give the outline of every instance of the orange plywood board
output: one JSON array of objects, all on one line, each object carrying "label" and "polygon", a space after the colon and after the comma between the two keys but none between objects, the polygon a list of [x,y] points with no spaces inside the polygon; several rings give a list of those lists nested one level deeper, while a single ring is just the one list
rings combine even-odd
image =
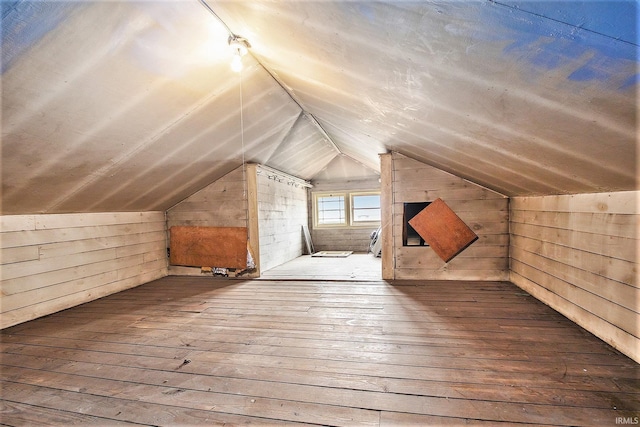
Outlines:
[{"label": "orange plywood board", "polygon": [[445,202],[438,198],[411,219],[409,223],[416,231],[429,245],[442,260],[448,262],[461,252],[479,237],[448,207]]},{"label": "orange plywood board", "polygon": [[175,265],[201,267],[203,266],[225,268],[245,269],[247,265],[247,228],[241,227],[210,227],[188,226],[173,226],[170,230],[170,264]]}]

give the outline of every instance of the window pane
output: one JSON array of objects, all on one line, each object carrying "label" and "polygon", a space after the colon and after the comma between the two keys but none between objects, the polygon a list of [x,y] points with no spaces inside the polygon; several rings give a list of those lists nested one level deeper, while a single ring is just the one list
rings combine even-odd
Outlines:
[{"label": "window pane", "polygon": [[364,208],[380,208],[380,195],[357,195],[353,197],[353,203],[355,209]]},{"label": "window pane", "polygon": [[345,200],[344,196],[317,196],[317,210],[318,224],[323,225],[333,225],[346,223],[345,218]]},{"label": "window pane", "polygon": [[353,205],[352,212],[352,223],[361,222],[376,222],[381,220],[380,195],[353,195],[352,200]]}]

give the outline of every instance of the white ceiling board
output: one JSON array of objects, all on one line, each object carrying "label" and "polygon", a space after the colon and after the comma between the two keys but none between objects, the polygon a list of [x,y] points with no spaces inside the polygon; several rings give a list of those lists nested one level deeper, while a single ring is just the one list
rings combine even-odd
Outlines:
[{"label": "white ceiling board", "polygon": [[303,179],[308,180],[315,176],[323,167],[339,154],[329,141],[322,135],[308,117],[306,117],[302,112],[287,135],[269,158],[264,163],[276,169],[281,170]]},{"label": "white ceiling board", "polygon": [[[280,143],[300,112],[299,107],[252,57],[245,57],[246,68],[243,73],[244,157],[241,136],[240,111],[240,77],[229,69],[231,55],[226,44],[226,31],[197,3],[118,3],[96,2],[89,5],[78,3],[76,11],[64,4],[65,20],[27,49],[27,53],[15,59],[3,73],[2,176],[4,213],[73,212],[124,210],[160,210],[168,207],[237,166],[242,160],[263,162]],[[212,34],[219,38],[219,59],[216,55]],[[43,7],[42,13],[52,11]]]},{"label": "white ceiling board", "polygon": [[[307,179],[326,175],[330,161],[347,157],[370,170],[379,171],[379,154],[394,150],[507,195],[553,194],[632,190],[636,188],[638,57],[637,2],[420,1],[416,2],[286,1],[207,1],[220,20],[197,0],[108,2],[42,2],[17,0],[2,2],[2,214],[166,209],[246,161],[264,164]],[[244,57],[245,69],[241,77],[230,70],[231,53],[227,45],[228,29],[250,40],[251,54]]]},{"label": "white ceiling board", "polygon": [[184,198],[184,194],[190,194],[220,177],[219,171],[226,172],[244,161],[263,162],[268,158],[261,152],[275,149],[297,117],[300,108],[278,87],[274,87],[270,78],[255,65],[244,73],[243,91],[253,94],[243,105],[244,127],[240,125],[239,108],[239,86],[212,96],[180,120],[160,133],[112,166],[98,179],[86,184],[72,195],[56,205],[64,210],[78,211],[84,206],[91,211],[104,211],[115,205],[122,206],[122,210],[147,210],[154,206],[171,206]]},{"label": "white ceiling board", "polygon": [[324,184],[332,182],[340,182],[374,180],[379,179],[380,173],[362,164],[357,162],[350,157],[344,154],[335,157],[332,161],[325,166],[320,172],[316,174],[311,182],[315,185],[320,184]]},{"label": "white ceiling board", "polygon": [[[412,155],[428,163],[507,194],[542,194],[602,191],[634,188],[636,172],[636,95],[633,80],[638,68],[635,40],[620,40],[570,22],[564,23],[516,6],[481,1],[451,2],[376,2],[222,2],[213,4],[234,30],[252,37],[255,55],[275,74],[309,112],[314,115],[340,148],[352,147],[351,153],[362,161],[373,144]],[[555,7],[578,22],[594,22],[583,2],[562,2]]]}]

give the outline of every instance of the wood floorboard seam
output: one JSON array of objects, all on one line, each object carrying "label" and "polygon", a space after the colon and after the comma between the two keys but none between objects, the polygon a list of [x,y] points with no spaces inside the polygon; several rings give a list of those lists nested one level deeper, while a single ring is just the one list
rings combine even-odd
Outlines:
[{"label": "wood floorboard seam", "polygon": [[[171,276],[0,332],[1,380],[9,405],[15,424],[29,420],[28,407],[55,424],[86,421],[98,425],[102,419],[151,425],[197,424],[209,418],[214,423],[269,425],[403,426],[438,425],[602,426],[615,423],[616,417],[634,417],[640,415],[640,371],[637,364],[508,282],[342,282],[327,280],[218,280]],[[109,407],[119,405],[128,411],[124,419]]]}]

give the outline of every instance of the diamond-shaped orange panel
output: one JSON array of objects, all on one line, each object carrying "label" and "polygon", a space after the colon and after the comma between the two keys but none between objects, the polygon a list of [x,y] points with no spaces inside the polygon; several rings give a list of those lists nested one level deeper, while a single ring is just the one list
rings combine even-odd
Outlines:
[{"label": "diamond-shaped orange panel", "polygon": [[448,262],[456,256],[477,239],[478,237],[439,197],[411,219],[409,223],[416,231],[429,245],[442,260]]}]

